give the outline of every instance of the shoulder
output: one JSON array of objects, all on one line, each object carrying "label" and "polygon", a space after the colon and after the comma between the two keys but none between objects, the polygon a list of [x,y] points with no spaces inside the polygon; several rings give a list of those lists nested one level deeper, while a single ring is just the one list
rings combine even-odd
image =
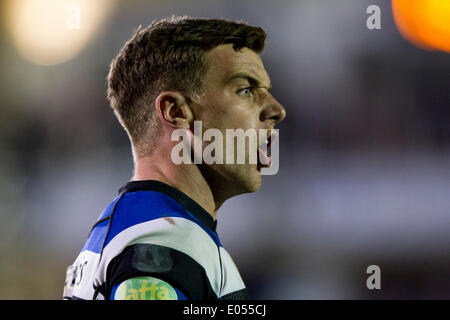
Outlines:
[{"label": "shoulder", "polygon": [[207,228],[195,217],[185,210],[183,206],[168,196],[159,192],[147,191],[128,192],[115,199],[104,211],[92,229],[86,244],[74,265],[82,267],[74,268],[74,273],[79,277],[77,293],[84,297],[90,296],[93,284],[96,292],[102,293],[99,297],[109,298],[113,289],[118,287],[123,282],[135,277],[147,276],[159,279],[182,291],[191,299],[214,299],[220,294],[222,281],[221,258],[221,245],[214,231]]},{"label": "shoulder", "polygon": [[105,279],[109,289],[130,277],[145,275],[155,277],[169,283],[183,291],[192,299],[208,299],[216,297],[220,287],[220,280],[221,274],[219,250],[215,243],[204,230],[192,221],[177,217],[166,217],[131,227],[115,237],[104,249],[104,259],[102,263],[106,268]]}]

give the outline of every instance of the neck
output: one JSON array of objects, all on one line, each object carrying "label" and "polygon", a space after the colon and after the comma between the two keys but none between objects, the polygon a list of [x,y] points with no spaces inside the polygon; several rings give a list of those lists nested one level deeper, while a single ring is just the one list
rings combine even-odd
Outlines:
[{"label": "neck", "polygon": [[135,159],[135,174],[132,180],[156,180],[167,184],[179,190],[187,195],[205,209],[215,220],[217,212],[222,203],[215,200],[214,195],[209,185],[196,164],[187,164],[177,165],[173,164],[169,157],[159,156],[157,154],[164,154],[156,151],[151,156],[143,157]]}]

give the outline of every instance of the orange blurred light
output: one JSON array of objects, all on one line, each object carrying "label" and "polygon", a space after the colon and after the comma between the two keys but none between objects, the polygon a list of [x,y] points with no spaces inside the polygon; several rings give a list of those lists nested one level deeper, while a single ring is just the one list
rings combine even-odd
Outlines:
[{"label": "orange blurred light", "polygon": [[450,0],[392,0],[392,6],[394,19],[401,34],[412,43],[422,48],[430,50],[438,50],[445,51],[450,53]]},{"label": "orange blurred light", "polygon": [[23,58],[38,65],[52,65],[62,63],[73,58],[82,50],[98,31],[114,8],[115,1],[110,0],[10,0],[5,5],[6,25],[18,51]]}]

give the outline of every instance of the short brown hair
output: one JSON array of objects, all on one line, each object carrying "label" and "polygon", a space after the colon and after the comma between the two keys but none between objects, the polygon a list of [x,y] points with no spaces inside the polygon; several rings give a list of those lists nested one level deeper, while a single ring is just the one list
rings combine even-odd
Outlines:
[{"label": "short brown hair", "polygon": [[159,93],[166,90],[179,91],[188,94],[201,94],[204,76],[208,68],[205,55],[210,50],[222,44],[233,44],[234,51],[246,47],[258,53],[263,50],[266,36],[264,30],[259,27],[251,26],[245,23],[220,19],[196,19],[185,17],[174,17],[154,22],[144,29],[139,28],[121,49],[118,55],[113,59],[107,79],[108,84],[107,97],[119,121],[127,132],[132,143],[134,152],[139,156],[149,155],[153,150],[156,143],[149,143],[157,138],[160,129],[159,122],[154,106],[154,102]]}]

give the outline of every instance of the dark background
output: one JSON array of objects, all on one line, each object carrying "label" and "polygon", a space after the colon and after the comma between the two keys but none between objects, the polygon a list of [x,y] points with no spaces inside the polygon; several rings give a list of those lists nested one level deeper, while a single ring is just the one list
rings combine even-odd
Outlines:
[{"label": "dark background", "polygon": [[[0,299],[61,299],[66,268],[79,253],[96,218],[117,193],[118,188],[132,177],[132,159],[128,139],[107,104],[105,79],[111,60],[137,27],[173,14],[240,19],[264,28],[269,35],[262,58],[271,77],[275,97],[286,107],[288,117],[280,124],[280,170],[276,176],[265,176],[259,192],[239,196],[225,203],[218,216],[218,230],[222,241],[239,268],[253,299],[351,299],[450,298],[450,111],[450,54],[420,49],[405,41],[395,26],[389,1],[371,0],[194,1],[190,0],[122,1],[54,1],[46,0],[26,18],[25,25],[57,24],[63,40],[50,32],[31,36],[40,46],[48,41],[69,47],[68,52],[57,57],[67,61],[51,65],[39,61],[39,50],[18,39],[29,30],[18,26],[21,12],[5,1],[0,4],[3,16],[0,35]],[[381,290],[368,290],[366,268],[373,263],[381,267]],[[68,16],[66,7],[73,3],[81,7],[80,30],[70,30],[64,24]],[[368,30],[366,9],[372,3],[381,7],[381,30]]]}]

